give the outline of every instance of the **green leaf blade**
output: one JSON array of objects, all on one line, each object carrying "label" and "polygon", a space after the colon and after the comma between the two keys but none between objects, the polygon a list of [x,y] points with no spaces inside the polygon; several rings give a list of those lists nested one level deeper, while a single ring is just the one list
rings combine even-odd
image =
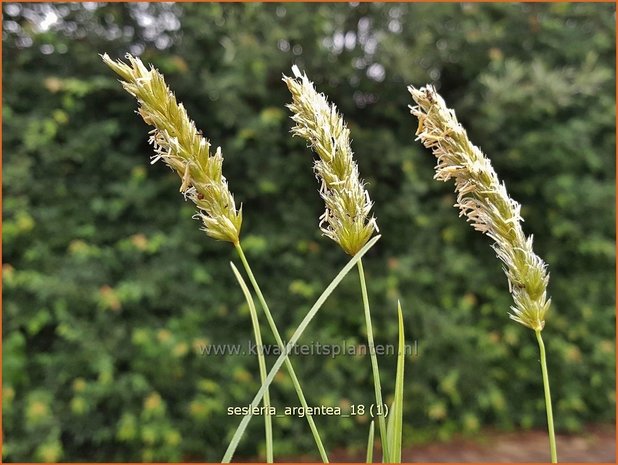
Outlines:
[{"label": "green leaf blade", "polygon": [[375,432],[375,421],[372,421],[370,425],[368,437],[366,457],[366,463],[372,463],[373,461],[374,438]]},{"label": "green leaf blade", "polygon": [[250,406],[250,412],[244,416],[236,430],[230,442],[221,463],[229,463],[231,460],[252,416],[252,411],[257,407],[269,385],[270,385],[283,364],[288,358],[290,350],[296,343],[302,335],[309,324],[323,305],[330,295],[349,272],[358,262],[375,244],[381,237],[379,234],[372,239],[353,257],[348,262],[340,271],[323,292],[317,300],[299,325],[287,344],[285,352],[281,354],[272,367],[265,381],[256,394]]},{"label": "green leaf blade", "polygon": [[404,377],[405,353],[405,339],[403,317],[400,302],[398,302],[398,324],[399,330],[398,353],[394,400],[391,407],[390,415],[388,425],[388,437],[390,456],[391,463],[401,463],[402,434],[403,424],[403,399]]}]

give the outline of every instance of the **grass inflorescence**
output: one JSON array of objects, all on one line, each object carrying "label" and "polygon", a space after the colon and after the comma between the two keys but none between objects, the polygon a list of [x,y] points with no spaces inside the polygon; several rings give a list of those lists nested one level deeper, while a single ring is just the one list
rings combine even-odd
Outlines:
[{"label": "grass inflorescence", "polygon": [[545,316],[552,302],[547,293],[549,276],[545,262],[533,251],[533,238],[525,236],[521,224],[523,220],[520,214],[521,205],[509,196],[504,183],[500,181],[488,158],[470,141],[464,128],[458,121],[454,111],[448,108],[444,100],[431,84],[419,89],[408,87],[416,106],[411,106],[411,113],[418,118],[417,138],[428,148],[432,150],[437,159],[435,179],[443,181],[454,179],[460,216],[465,216],[475,229],[489,236],[494,242],[493,247],[498,257],[503,263],[509,286],[515,305],[511,307],[510,318],[534,331],[539,345],[552,462],[557,462],[557,456],[551,400],[545,350],[541,334],[545,324]]},{"label": "grass inflorescence", "polygon": [[[285,365],[303,410],[309,412],[308,403],[289,356],[291,348],[298,342],[325,302],[353,267],[357,267],[371,364],[377,421],[383,462],[400,462],[403,436],[405,342],[403,313],[398,302],[399,350],[392,405],[385,407],[375,346],[367,283],[362,258],[379,241],[377,222],[372,212],[373,204],[351,148],[350,130],[336,106],[317,90],[307,76],[294,65],[292,77],[282,77],[293,99],[288,106],[292,113],[293,135],[304,139],[317,156],[314,167],[325,209],[318,222],[324,235],[335,241],[351,258],[328,285],[297,326],[288,342],[284,343],[266,299],[241,245],[242,209],[237,207],[223,172],[223,156],[220,147],[212,152],[210,143],[197,128],[166,83],[162,74],[152,66],[146,67],[139,58],[127,54],[127,62],[113,60],[106,54],[101,58],[120,77],[123,88],[137,99],[141,118],[152,127],[149,140],[154,147],[153,163],[160,159],[180,177],[180,192],[197,205],[197,214],[207,235],[218,240],[232,243],[281,353],[269,369],[263,354],[257,355],[261,385],[251,403],[250,413],[244,416],[232,436],[222,461],[230,462],[257,406],[261,403],[266,407],[271,406],[270,387],[280,368]],[[488,158],[469,140],[465,130],[432,85],[409,89],[415,104],[410,111],[418,120],[417,139],[432,150],[437,159],[435,178],[442,181],[454,180],[459,211],[475,229],[491,237],[497,256],[502,262],[514,303],[509,314],[510,318],[535,332],[539,346],[552,461],[557,461],[552,409],[545,349],[541,334],[551,302],[547,290],[549,275],[545,262],[533,251],[533,238],[523,233],[520,205],[508,195],[505,184],[500,181]],[[258,346],[262,345],[260,320],[251,291],[239,269],[232,262],[231,267],[249,308],[254,337]],[[266,461],[274,463],[275,454],[272,418],[264,416]],[[312,414],[307,413],[306,418],[322,462],[328,462],[328,456]],[[366,459],[373,462],[375,424],[372,420],[369,430]],[[387,425],[385,411],[390,411]]]}]

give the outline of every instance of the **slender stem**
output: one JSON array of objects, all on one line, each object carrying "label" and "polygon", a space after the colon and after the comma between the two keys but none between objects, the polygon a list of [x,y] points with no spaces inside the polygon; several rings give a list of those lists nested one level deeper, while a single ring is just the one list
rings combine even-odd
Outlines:
[{"label": "slender stem", "polygon": [[367,447],[366,459],[366,463],[372,463],[373,461],[374,436],[375,424],[373,420],[370,425]]},{"label": "slender stem", "polygon": [[384,414],[384,404],[382,398],[379,370],[377,358],[375,352],[375,348],[371,318],[368,296],[366,285],[364,270],[361,259],[357,263],[361,288],[366,323],[367,337],[372,367],[375,395],[376,405],[378,408],[378,422],[384,459],[385,462],[390,462],[390,457],[388,447]]},{"label": "slender stem", "polygon": [[[286,350],[286,346],[283,341],[277,328],[274,320],[259,285],[256,280],[242,248],[241,243],[236,243],[235,247],[255,291],[266,316],[268,323],[278,345],[284,354]],[[289,374],[302,406],[307,413],[309,411],[308,405],[300,384],[290,360],[286,357],[285,362]],[[321,457],[321,460],[325,463],[329,462],[328,458],[317,428],[311,414],[305,414],[307,420]]]},{"label": "slender stem", "polygon": [[357,254],[353,256],[328,285],[309,310],[292,335],[288,343],[284,352],[282,352],[272,366],[264,384],[259,389],[250,405],[249,412],[242,419],[232,437],[222,460],[222,463],[230,463],[238,445],[253,415],[252,410],[256,408],[285,361],[289,356],[291,350],[298,341],[324,304],[340,283],[361,258],[374,246],[381,236],[379,234],[369,241]]},{"label": "slender stem", "polygon": [[[267,376],[266,364],[263,350],[260,350],[263,346],[259,321],[254,301],[248,288],[242,276],[234,264],[230,263],[234,274],[240,286],[249,307],[256,346],[259,349],[257,354],[259,367],[260,378],[261,384],[264,384]],[[266,390],[264,394],[263,403],[265,410],[264,420],[265,424],[265,431],[266,453],[267,463],[274,463],[273,444],[272,421],[270,413],[270,399],[269,390]]]},{"label": "slender stem", "polygon": [[553,416],[548,372],[547,368],[545,347],[543,341],[540,330],[535,330],[536,336],[539,345],[540,353],[540,359],[544,388],[545,401],[547,418],[551,457],[552,463],[558,463],[555,437]]}]

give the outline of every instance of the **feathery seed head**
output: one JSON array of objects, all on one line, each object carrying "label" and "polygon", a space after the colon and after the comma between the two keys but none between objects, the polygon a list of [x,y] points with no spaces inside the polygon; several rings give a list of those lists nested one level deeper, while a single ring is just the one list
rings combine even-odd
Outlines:
[{"label": "feathery seed head", "polygon": [[121,82],[125,90],[136,98],[139,104],[138,112],[146,123],[154,128],[150,133],[149,141],[154,147],[155,153],[152,158],[152,163],[162,160],[179,175],[182,181],[180,191],[197,205],[198,213],[194,216],[203,222],[205,232],[214,239],[238,243],[242,220],[242,210],[236,209],[233,197],[228,188],[226,179],[222,174],[223,157],[219,147],[213,155],[210,151],[210,143],[197,131],[194,122],[190,120],[184,106],[178,102],[165,82],[163,75],[153,67],[147,68],[140,59],[127,54],[128,63],[113,60],[105,53],[102,58],[105,63],[122,78]]},{"label": "feathery seed head", "polygon": [[435,179],[445,181],[454,178],[460,216],[465,216],[473,228],[489,236],[494,242],[493,247],[498,257],[503,263],[515,305],[511,307],[510,318],[536,331],[542,330],[545,323],[545,315],[552,304],[546,293],[549,277],[546,264],[534,253],[532,236],[526,238],[521,227],[520,205],[509,197],[504,183],[500,182],[488,158],[469,140],[466,132],[457,119],[453,110],[448,108],[433,86],[429,85],[420,89],[408,87],[416,106],[411,107],[411,113],[419,119],[416,135],[427,148],[431,148],[437,159]]},{"label": "feathery seed head", "polygon": [[292,95],[293,101],[288,107],[293,113],[292,120],[296,123],[292,130],[293,135],[298,136],[306,140],[319,157],[314,163],[314,170],[318,179],[321,183],[320,194],[326,205],[325,211],[320,218],[320,227],[324,234],[336,242],[350,255],[355,255],[378,229],[375,218],[371,215],[372,202],[362,180],[350,146],[349,130],[334,104],[330,104],[324,95],[317,92],[311,81],[294,66],[293,71],[295,78],[284,76],[283,79]]}]

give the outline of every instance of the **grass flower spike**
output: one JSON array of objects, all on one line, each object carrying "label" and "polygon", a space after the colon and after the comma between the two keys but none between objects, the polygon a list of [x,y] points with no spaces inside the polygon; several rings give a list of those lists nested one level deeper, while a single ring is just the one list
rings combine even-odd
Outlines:
[{"label": "grass flower spike", "polygon": [[500,182],[489,160],[478,147],[471,143],[465,130],[458,121],[453,110],[448,108],[433,86],[429,85],[420,89],[408,87],[416,106],[411,107],[411,113],[419,119],[416,135],[427,148],[431,148],[437,159],[435,179],[446,181],[454,177],[460,216],[465,216],[475,229],[487,235],[494,240],[493,247],[498,257],[503,263],[515,305],[511,307],[510,318],[535,331],[540,353],[540,360],[543,380],[551,458],[553,463],[557,463],[557,455],[551,399],[545,349],[541,334],[545,324],[545,316],[550,307],[551,301],[546,295],[549,276],[545,262],[534,253],[532,236],[526,238],[521,226],[520,205],[508,196],[504,183]]},{"label": "grass flower spike", "polygon": [[288,106],[293,113],[292,119],[296,124],[292,130],[293,134],[307,140],[311,147],[319,156],[314,168],[316,175],[321,182],[320,193],[326,204],[326,209],[320,220],[320,227],[325,235],[337,242],[349,255],[354,255],[363,247],[378,228],[375,220],[370,214],[372,203],[362,180],[350,146],[349,130],[334,104],[329,103],[324,95],[318,93],[305,74],[301,74],[297,67],[292,68],[296,79],[284,76],[284,80],[293,97],[293,102]]},{"label": "grass flower spike", "polygon": [[[233,244],[253,287],[280,350],[285,351],[285,346],[268,305],[241,246],[240,235],[242,220],[242,211],[235,206],[234,199],[222,174],[223,157],[219,148],[211,155],[209,142],[203,137],[189,118],[183,105],[179,103],[165,82],[163,75],[151,66],[147,68],[140,59],[127,54],[128,64],[121,61],[114,61],[106,54],[101,56],[105,63],[122,78],[122,86],[138,100],[140,114],[146,123],[154,127],[149,140],[155,146],[155,154],[152,158],[153,163],[161,159],[180,176],[182,181],[180,191],[198,206],[197,217],[202,220],[206,233],[216,239],[229,242]],[[301,386],[290,360],[285,358],[285,364],[302,406],[307,410],[308,405]],[[308,413],[305,417],[309,425],[323,462],[329,462],[313,417]],[[273,461],[271,422],[266,420],[267,461]]]},{"label": "grass flower spike", "polygon": [[[326,210],[320,218],[320,227],[325,235],[337,242],[347,254],[354,256],[367,242],[378,228],[375,218],[370,215],[372,203],[362,180],[350,146],[349,130],[334,104],[329,103],[324,95],[318,93],[307,76],[294,66],[292,70],[296,78],[284,76],[283,80],[291,93],[293,101],[288,107],[293,113],[291,118],[296,124],[292,129],[292,133],[306,140],[319,157],[314,166],[315,173],[321,184],[320,193],[326,204]],[[376,357],[367,287],[362,260],[357,262],[372,369],[376,404],[379,412],[384,410],[382,396],[378,362]],[[384,462],[392,462],[389,448],[385,418],[383,413],[378,413],[378,421]]]},{"label": "grass flower spike", "polygon": [[416,134],[425,146],[432,149],[437,161],[435,179],[446,181],[454,177],[460,216],[464,215],[475,229],[486,234],[496,242],[492,245],[503,264],[515,305],[511,309],[510,318],[536,331],[543,330],[546,315],[551,303],[546,291],[549,278],[546,265],[533,251],[533,239],[524,235],[521,225],[520,205],[508,196],[504,183],[500,182],[488,158],[468,138],[465,130],[457,120],[453,110],[448,109],[444,101],[431,85],[420,89],[409,88],[417,106],[411,108],[411,113],[419,119],[419,125]]},{"label": "grass flower spike", "polygon": [[236,208],[233,196],[229,190],[226,179],[222,174],[223,158],[219,147],[213,155],[210,150],[210,144],[196,129],[194,122],[190,120],[183,105],[177,102],[175,97],[166,84],[163,75],[153,68],[147,68],[139,58],[127,55],[128,64],[121,61],[114,61],[106,54],[101,57],[107,65],[121,77],[123,87],[138,100],[140,106],[138,112],[146,123],[154,127],[151,132],[150,141],[155,149],[155,155],[151,158],[153,163],[161,159],[182,178],[180,191],[197,205],[198,209],[197,217],[202,220],[205,232],[214,239],[238,243],[242,220],[242,210]]}]

